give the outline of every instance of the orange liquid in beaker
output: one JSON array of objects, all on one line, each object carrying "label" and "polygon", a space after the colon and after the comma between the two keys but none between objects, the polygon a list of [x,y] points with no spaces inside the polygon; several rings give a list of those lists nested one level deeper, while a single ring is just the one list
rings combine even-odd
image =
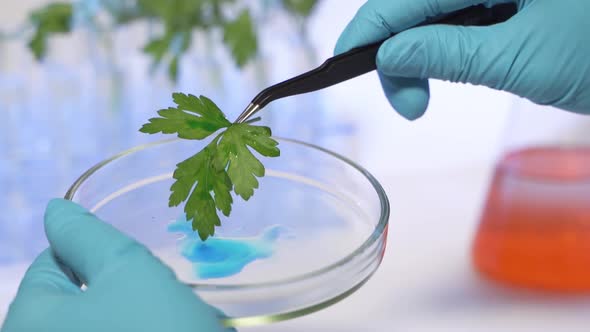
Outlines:
[{"label": "orange liquid in beaker", "polygon": [[569,148],[547,147],[521,150],[507,155],[497,166],[473,248],[473,257],[475,266],[480,273],[489,278],[507,284],[542,290],[574,292],[590,292],[590,148]]}]

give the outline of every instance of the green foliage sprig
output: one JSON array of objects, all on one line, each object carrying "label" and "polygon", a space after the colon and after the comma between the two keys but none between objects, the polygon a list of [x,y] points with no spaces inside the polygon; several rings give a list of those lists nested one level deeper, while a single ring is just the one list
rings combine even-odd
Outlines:
[{"label": "green foliage sprig", "polygon": [[[197,31],[210,31],[220,28],[223,32],[223,42],[230,52],[236,65],[242,68],[258,54],[259,42],[255,19],[246,7],[234,15],[226,14],[226,7],[240,5],[240,0],[102,0],[98,2],[102,11],[107,13],[116,26],[121,26],[146,19],[159,24],[164,28],[162,34],[154,37],[143,46],[142,51],[151,57],[154,66],[166,65],[171,80],[177,81],[180,59],[190,49],[193,33]],[[73,22],[76,9],[84,0],[75,3],[55,2],[33,11],[29,16],[29,22],[33,29],[33,36],[28,45],[37,60],[41,60],[46,56],[48,39],[54,35],[71,33],[73,26]],[[309,17],[320,0],[277,0],[290,15],[297,17]]]}]

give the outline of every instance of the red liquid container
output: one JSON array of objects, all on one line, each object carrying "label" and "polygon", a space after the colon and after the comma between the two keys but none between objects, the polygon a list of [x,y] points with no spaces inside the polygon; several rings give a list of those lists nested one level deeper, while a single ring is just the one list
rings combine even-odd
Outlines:
[{"label": "red liquid container", "polygon": [[504,284],[540,290],[564,292],[590,292],[590,147],[573,147],[545,146],[519,149],[504,156],[496,168],[473,246],[473,259],[476,269],[485,277]]}]

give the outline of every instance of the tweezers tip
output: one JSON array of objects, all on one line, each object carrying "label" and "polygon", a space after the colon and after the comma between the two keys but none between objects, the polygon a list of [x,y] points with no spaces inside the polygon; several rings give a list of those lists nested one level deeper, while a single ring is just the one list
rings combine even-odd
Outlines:
[{"label": "tweezers tip", "polygon": [[237,124],[243,123],[249,119],[249,118],[260,110],[260,106],[256,104],[249,104],[246,108],[238,117],[235,122]]}]

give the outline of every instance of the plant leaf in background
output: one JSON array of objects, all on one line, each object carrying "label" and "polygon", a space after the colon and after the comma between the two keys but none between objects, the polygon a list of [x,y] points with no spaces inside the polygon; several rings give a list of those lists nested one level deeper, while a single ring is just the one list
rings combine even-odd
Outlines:
[{"label": "plant leaf in background", "polygon": [[151,40],[144,46],[143,51],[152,57],[152,69],[157,68],[163,61],[167,61],[168,74],[171,80],[177,81],[178,76],[180,59],[190,48],[193,30],[200,26],[203,0],[172,0],[168,1],[154,0],[137,0],[138,10],[144,17],[156,22],[160,23],[164,30],[163,35],[156,37]]},{"label": "plant leaf in background", "polygon": [[167,55],[169,59],[168,68],[169,77],[174,81],[178,79],[179,64],[181,56],[189,49],[191,40],[191,32],[187,31],[174,33],[172,32],[167,32],[167,34],[160,38],[155,38],[148,42],[148,44],[143,48],[143,52],[150,55],[152,58],[152,71],[156,69]]},{"label": "plant leaf in background", "polygon": [[101,7],[106,11],[117,25],[124,25],[145,17],[146,16],[136,4],[136,1],[132,0],[101,0],[100,3]]},{"label": "plant leaf in background", "polygon": [[313,11],[319,0],[282,0],[283,4],[287,10],[298,15],[305,17],[309,16]]},{"label": "plant leaf in background", "polygon": [[[142,20],[149,21],[162,28],[162,32],[148,41],[142,51],[152,58],[152,70],[162,65],[166,66],[170,80],[177,81],[182,56],[189,51],[194,31],[210,32],[216,29],[223,29],[223,40],[236,65],[241,68],[256,56],[259,45],[256,27],[253,17],[248,10],[243,10],[236,18],[225,14],[232,11],[223,10],[227,6],[239,5],[247,1],[230,0],[97,0],[101,10],[109,14],[116,27]],[[77,7],[67,3],[55,2],[33,12],[30,16],[30,21],[36,31],[29,44],[31,50],[37,59],[41,59],[46,54],[48,38],[53,34],[71,32],[73,12]],[[310,15],[319,0],[275,0],[293,16],[305,18]],[[78,0],[80,4],[88,0]],[[88,16],[88,20],[95,19]]]},{"label": "plant leaf in background", "polygon": [[143,48],[143,52],[151,55],[153,59],[155,65],[159,65],[162,60],[168,51],[172,42],[174,36],[171,34],[166,34],[165,36],[158,38],[154,38]]},{"label": "plant leaf in background", "polygon": [[258,47],[257,37],[251,15],[248,10],[243,10],[241,14],[233,21],[225,24],[224,29],[224,41],[230,49],[234,59],[239,67],[243,66],[252,58],[256,55]]},{"label": "plant leaf in background", "polygon": [[71,32],[72,27],[73,9],[72,5],[68,3],[53,3],[34,11],[30,14],[29,19],[30,22],[34,28],[34,33],[28,45],[37,60],[43,59],[46,54],[48,38],[56,34],[63,34]]},{"label": "plant leaf in background", "polygon": [[221,26],[224,30],[224,41],[228,47],[236,64],[241,67],[247,64],[256,54],[258,48],[256,33],[252,19],[246,10],[235,20],[230,22],[223,14],[222,6],[237,2],[234,0],[173,0],[164,2],[160,0],[138,0],[139,11],[147,17],[161,22],[165,30],[163,36],[154,38],[144,48],[144,52],[151,55],[154,61],[154,67],[159,66],[165,57],[168,61],[168,72],[171,79],[177,81],[179,66],[182,55],[186,53],[190,47],[193,31],[198,30],[204,31]]}]

